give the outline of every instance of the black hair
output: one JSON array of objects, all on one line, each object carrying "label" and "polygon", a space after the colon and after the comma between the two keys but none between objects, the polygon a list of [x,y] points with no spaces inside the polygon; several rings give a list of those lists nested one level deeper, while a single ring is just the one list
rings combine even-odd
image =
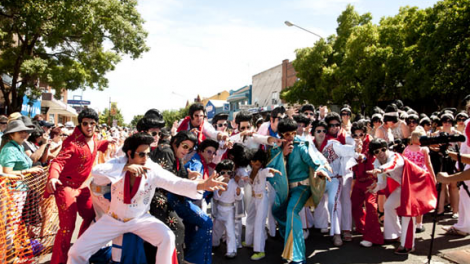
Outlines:
[{"label": "black hair", "polygon": [[354,119],[353,122],[362,121],[360,120],[365,120],[365,119],[364,115],[360,114],[357,114]]},{"label": "black hair", "polygon": [[423,127],[426,125],[431,125],[431,120],[427,117],[422,118],[419,122],[419,125]]},{"label": "black hair", "polygon": [[214,127],[216,127],[217,122],[220,120],[227,120],[228,118],[228,114],[226,113],[219,113],[217,114],[213,117],[211,122]]},{"label": "black hair", "polygon": [[[140,132],[132,135],[125,140],[123,145],[122,150],[126,155],[129,158],[134,158],[135,152],[137,148],[141,145],[149,145],[154,142],[154,138],[150,135],[146,133],[142,132]],[[127,152],[130,150],[131,152],[130,157],[129,157]]]},{"label": "black hair", "polygon": [[313,123],[311,132],[313,136],[315,130],[316,130],[317,127],[325,127],[323,128],[328,129],[328,126],[326,122],[322,121],[317,121]]},{"label": "black hair", "polygon": [[249,122],[251,126],[252,122],[252,113],[248,111],[244,110],[242,110],[236,115],[235,120],[236,124],[240,126],[240,123],[243,122]]},{"label": "black hair", "polygon": [[370,155],[374,155],[374,151],[378,149],[380,149],[384,147],[386,148],[388,147],[387,143],[384,139],[380,138],[374,138],[369,144],[369,153]]},{"label": "black hair", "polygon": [[90,108],[85,108],[79,113],[78,117],[78,121],[81,125],[83,119],[86,118],[92,119],[96,121],[97,123],[99,120],[99,119],[98,115],[95,110],[94,110]]},{"label": "black hair", "polygon": [[404,103],[399,99],[396,99],[394,102],[394,106],[395,104],[398,109],[402,109],[404,107]]},{"label": "black hair", "polygon": [[278,131],[279,135],[281,135],[286,132],[295,131],[297,131],[297,122],[294,120],[290,118],[286,117],[279,120],[278,127]]},{"label": "black hair", "polygon": [[279,106],[275,108],[274,108],[271,113],[271,117],[275,118],[279,115],[277,114],[284,114],[286,112],[286,108],[285,110],[284,106]]},{"label": "black hair", "polygon": [[163,128],[165,125],[165,121],[162,114],[161,113],[158,109],[150,109],[144,114],[144,118],[146,118],[147,126],[149,128]]},{"label": "black hair", "polygon": [[252,149],[254,150],[250,150],[250,160],[253,161],[259,161],[261,162],[263,169],[266,165],[267,161],[267,153],[262,149]]},{"label": "black hair", "polygon": [[195,135],[189,131],[185,130],[179,131],[176,135],[171,138],[170,145],[171,145],[175,144],[178,148],[181,143],[182,142],[187,140],[192,141],[195,147],[197,144],[197,139],[196,135]]},{"label": "black hair", "polygon": [[334,112],[330,112],[332,113],[328,113],[325,118],[325,121],[328,125],[331,121],[335,120],[339,122],[337,123],[341,123],[341,119],[338,113]]},{"label": "black hair", "polygon": [[[35,127],[28,138],[28,141],[35,143],[37,139],[42,137],[44,133],[44,130],[42,128],[36,127]],[[40,145],[42,145],[41,143]]]},{"label": "black hair", "polygon": [[393,116],[389,115],[386,115],[386,113],[398,113],[398,110],[396,105],[395,104],[391,104],[386,107],[384,116],[383,121],[385,123],[390,121],[396,123],[398,122],[398,116],[394,115]]},{"label": "black hair", "polygon": [[362,130],[363,132],[367,132],[367,128],[364,122],[362,121],[356,121],[358,122],[353,122],[351,128],[351,132],[353,135],[355,131],[358,130]]},{"label": "black hair", "polygon": [[225,159],[221,161],[216,165],[215,170],[219,173],[223,170],[233,171],[235,166],[234,162],[232,160],[228,159]]},{"label": "black hair", "polygon": [[373,112],[374,114],[377,113],[383,115],[384,113],[384,112],[380,107],[376,106],[373,108]]},{"label": "black hair", "polygon": [[210,147],[214,147],[216,151],[219,147],[219,143],[216,141],[212,139],[206,139],[200,143],[198,147],[198,151],[203,152],[206,148]]},{"label": "black hair", "polygon": [[315,114],[316,112],[314,106],[311,104],[305,104],[304,106],[303,104],[300,110],[301,113],[304,113],[306,111],[311,111]]},{"label": "black hair", "polygon": [[249,149],[245,146],[239,143],[235,143],[232,148],[227,151],[227,154],[229,157],[232,156],[234,157],[232,159],[236,166],[237,167],[245,167],[249,165],[250,160]]},{"label": "black hair", "polygon": [[189,111],[188,112],[191,119],[193,119],[193,116],[195,112],[199,111],[203,111],[204,115],[205,114],[205,110],[204,106],[200,103],[195,103],[193,104],[189,107]]},{"label": "black hair", "polygon": [[294,120],[298,123],[302,123],[306,126],[310,125],[311,121],[312,120],[305,115],[301,113],[300,114],[293,116]]}]

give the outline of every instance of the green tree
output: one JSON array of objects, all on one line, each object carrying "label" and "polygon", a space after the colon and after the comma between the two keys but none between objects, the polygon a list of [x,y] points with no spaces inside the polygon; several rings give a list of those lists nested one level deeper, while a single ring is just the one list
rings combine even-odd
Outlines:
[{"label": "green tree", "polygon": [[124,123],[124,119],[121,113],[121,110],[116,108],[116,112],[113,116],[113,111],[109,111],[108,107],[107,109],[106,107],[103,112],[99,115],[99,120],[100,124],[107,124],[110,128],[113,124],[113,120],[117,120],[117,125],[122,127],[123,126],[128,126]]},{"label": "green tree", "polygon": [[131,127],[136,127],[137,124],[140,119],[143,118],[143,115],[135,115],[129,125]]},{"label": "green tree", "polygon": [[[71,90],[88,88],[102,90],[108,86],[108,81],[105,76],[107,72],[111,71],[120,60],[122,55],[128,55],[134,59],[139,57],[148,50],[145,41],[147,35],[142,26],[144,22],[136,9],[137,1],[133,0],[114,0],[76,1],[58,0],[54,1],[42,0],[1,0],[0,7],[0,86],[9,113],[20,111],[25,93],[33,99],[39,97],[41,93],[37,80],[48,83],[55,90],[58,97],[62,89]],[[10,86],[5,85],[2,79],[2,74],[9,75],[12,79]]]},{"label": "green tree", "polygon": [[162,113],[163,117],[165,121],[166,127],[171,128],[174,122],[174,121],[178,121],[182,119],[187,116],[189,107],[185,107],[187,108],[182,108],[178,110],[164,110]]}]

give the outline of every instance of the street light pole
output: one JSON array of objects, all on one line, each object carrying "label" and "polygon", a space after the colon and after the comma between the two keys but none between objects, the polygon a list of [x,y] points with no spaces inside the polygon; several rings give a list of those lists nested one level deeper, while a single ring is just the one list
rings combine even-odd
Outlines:
[{"label": "street light pole", "polygon": [[323,37],[313,32],[308,30],[293,23],[289,21],[285,21],[285,24],[290,27],[294,26],[305,31],[310,33],[320,38],[324,38]]}]

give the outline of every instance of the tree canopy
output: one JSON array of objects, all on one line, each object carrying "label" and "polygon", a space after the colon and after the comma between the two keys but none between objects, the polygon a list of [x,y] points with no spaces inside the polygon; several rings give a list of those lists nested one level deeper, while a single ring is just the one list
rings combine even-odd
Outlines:
[{"label": "tree canopy", "polygon": [[433,7],[425,9],[407,6],[400,8],[398,15],[390,17],[383,17],[377,25],[372,22],[372,16],[368,13],[361,15],[357,13],[352,5],[348,5],[338,18],[337,34],[318,41],[311,47],[296,50],[296,58],[293,64],[299,79],[295,84],[282,92],[281,97],[289,103],[308,101],[314,104],[337,104],[348,103],[357,108],[363,105],[370,107],[377,105],[377,101],[387,101],[398,98],[409,101],[424,101],[438,105],[458,105],[461,99],[470,89],[470,32],[468,24],[470,20],[470,0],[445,0],[436,3]]},{"label": "tree canopy", "polygon": [[144,21],[136,9],[137,0],[89,0],[77,1],[57,0],[53,1],[43,0],[1,0],[0,5],[0,78],[5,74],[12,78],[11,85],[6,85],[0,80],[0,88],[5,99],[5,105],[10,113],[21,109],[24,94],[34,99],[40,96],[42,91],[39,90],[38,80],[46,83],[56,90],[56,95],[60,95],[63,89],[72,90],[88,88],[102,90],[108,86],[108,81],[105,76],[107,72],[111,71],[120,60],[122,55],[127,55],[134,59],[139,57],[149,49],[144,42],[148,34],[143,28]]}]

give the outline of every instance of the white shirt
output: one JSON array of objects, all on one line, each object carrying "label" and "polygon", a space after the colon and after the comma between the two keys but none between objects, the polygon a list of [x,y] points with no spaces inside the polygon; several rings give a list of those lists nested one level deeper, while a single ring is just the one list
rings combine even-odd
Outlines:
[{"label": "white shirt", "polygon": [[342,176],[346,176],[346,163],[352,158],[357,158],[359,154],[355,153],[355,145],[342,145],[339,141],[335,140],[328,140],[327,144],[323,150],[323,155],[324,155],[333,171],[333,174],[329,176],[335,176],[337,175]]},{"label": "white shirt", "polygon": [[228,183],[227,189],[219,195],[219,191],[214,191],[214,199],[224,203],[233,203],[237,200],[241,200],[243,196],[241,190],[239,195],[237,195],[236,191],[238,187],[238,185],[234,179],[230,179]]},{"label": "white shirt", "polygon": [[130,204],[124,204],[124,185],[125,173],[123,169],[127,161],[127,157],[123,157],[114,159],[102,164],[95,166],[91,173],[94,178],[94,184],[103,186],[112,183],[111,190],[112,197],[108,214],[116,215],[120,220],[136,218],[142,216],[149,210],[151,201],[155,192],[155,188],[163,188],[173,193],[195,199],[199,199],[201,196],[197,190],[197,182],[181,178],[176,176],[150,160],[144,165],[150,169],[147,173],[147,177],[142,177],[137,193],[132,198]]},{"label": "white shirt", "polygon": [[267,178],[270,178],[274,176],[274,174],[270,173],[268,168],[264,168],[259,170],[252,184],[252,190],[253,190],[255,194],[261,194],[266,192],[266,184]]},{"label": "white shirt", "polygon": [[401,185],[404,163],[404,159],[398,154],[389,150],[387,160],[385,164],[381,164],[377,158],[374,162],[374,168],[379,169],[383,169],[385,173],[378,173],[378,180],[376,188],[375,187],[374,192],[376,192],[383,189],[387,187],[387,182],[386,177],[390,177]]}]

